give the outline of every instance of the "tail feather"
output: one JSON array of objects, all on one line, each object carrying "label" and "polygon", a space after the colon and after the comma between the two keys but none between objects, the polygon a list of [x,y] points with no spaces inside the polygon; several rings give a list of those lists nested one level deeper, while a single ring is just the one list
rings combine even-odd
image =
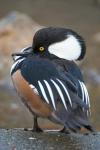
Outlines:
[{"label": "tail feather", "polygon": [[76,132],[78,131],[76,130],[80,130],[81,126],[79,124],[77,125],[78,124],[74,121],[72,120],[69,121],[71,122],[66,122],[65,124],[65,128],[67,124],[67,126],[71,131]]},{"label": "tail feather", "polygon": [[92,132],[94,131],[94,130],[89,121],[88,117],[85,112],[87,111],[87,109],[83,111],[83,109],[77,105],[75,106],[78,106],[74,108],[70,108],[70,110],[66,111],[63,106],[64,105],[59,105],[59,107],[57,107],[57,111],[53,112],[55,114],[56,118],[58,118],[60,123],[64,125],[66,128],[67,129],[73,132],[77,132],[79,130],[83,127]]},{"label": "tail feather", "polygon": [[80,122],[79,124],[77,120],[73,119],[71,120],[73,121],[71,121],[74,126],[75,126],[76,130],[80,130],[81,129],[81,125]]},{"label": "tail feather", "polygon": [[93,125],[91,125],[84,126],[86,129],[92,132],[96,132],[96,130],[91,126]]}]

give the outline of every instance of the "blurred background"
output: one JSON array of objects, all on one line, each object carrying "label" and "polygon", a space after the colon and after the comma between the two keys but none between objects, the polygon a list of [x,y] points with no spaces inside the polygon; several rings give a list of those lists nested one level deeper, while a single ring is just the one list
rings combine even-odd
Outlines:
[{"label": "blurred background", "polygon": [[[91,120],[96,128],[100,131],[100,0],[0,0],[0,128],[15,128],[22,127],[26,128],[28,127],[32,127],[33,119],[32,115],[29,112],[22,102],[21,102],[14,89],[10,77],[10,68],[13,62],[11,57],[11,53],[18,51],[22,48],[26,47],[31,45],[33,36],[36,31],[44,26],[60,26],[70,28],[74,30],[84,37],[87,47],[87,54],[83,62],[81,62],[80,66],[83,72],[86,83],[89,91],[91,102],[91,109],[92,113]],[[40,120],[40,124],[44,129],[47,125],[49,129],[53,126],[48,122],[44,122],[44,120]]]}]

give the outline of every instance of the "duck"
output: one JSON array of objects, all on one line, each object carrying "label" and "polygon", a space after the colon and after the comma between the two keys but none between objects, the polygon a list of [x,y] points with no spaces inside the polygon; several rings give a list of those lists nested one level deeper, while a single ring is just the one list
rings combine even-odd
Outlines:
[{"label": "duck", "polygon": [[90,119],[90,101],[88,91],[84,81],[82,72],[76,62],[83,60],[85,56],[86,52],[86,47],[85,42],[82,36],[81,36],[76,32],[71,29],[60,27],[46,27],[41,29],[36,32],[33,38],[32,45],[21,50],[20,52],[14,53],[12,55],[14,62],[11,68],[11,78],[14,86],[19,96],[24,103],[33,115],[34,117],[34,122],[32,131],[38,132],[43,131],[38,124],[38,118],[42,117],[48,119],[54,123],[59,124],[63,126],[62,132],[66,133],[71,132],[75,132],[79,131],[84,128],[92,132],[95,131],[91,124]]}]

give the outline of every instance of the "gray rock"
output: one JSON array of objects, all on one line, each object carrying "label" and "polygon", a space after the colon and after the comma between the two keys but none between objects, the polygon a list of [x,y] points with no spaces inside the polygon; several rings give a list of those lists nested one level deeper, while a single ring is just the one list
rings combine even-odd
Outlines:
[{"label": "gray rock", "polygon": [[95,135],[91,134],[87,135],[79,134],[62,134],[58,132],[51,132],[37,133],[30,131],[25,131],[22,129],[10,129],[8,130],[4,129],[0,129],[0,150],[56,150],[77,150],[99,150],[100,148],[100,133],[96,133]]}]

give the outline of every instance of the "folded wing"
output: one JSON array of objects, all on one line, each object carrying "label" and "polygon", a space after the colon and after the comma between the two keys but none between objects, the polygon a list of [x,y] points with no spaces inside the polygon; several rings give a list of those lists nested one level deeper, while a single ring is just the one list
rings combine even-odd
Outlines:
[{"label": "folded wing", "polygon": [[[72,130],[75,131],[79,129],[83,126],[90,130],[92,130],[92,128],[88,120],[88,114],[90,105],[88,93],[85,85],[82,81],[78,80],[77,79],[77,84],[73,83],[73,82],[70,76],[66,74],[66,78],[62,76],[59,72],[59,71],[54,64],[47,60],[41,59],[36,58],[38,59],[29,58],[24,61],[22,66],[21,67],[21,72],[22,76],[26,79],[29,84],[29,85],[42,99],[44,101],[50,105],[52,109],[53,113],[53,115],[50,119],[60,123]],[[79,89],[80,91],[80,92],[78,91]]]}]

